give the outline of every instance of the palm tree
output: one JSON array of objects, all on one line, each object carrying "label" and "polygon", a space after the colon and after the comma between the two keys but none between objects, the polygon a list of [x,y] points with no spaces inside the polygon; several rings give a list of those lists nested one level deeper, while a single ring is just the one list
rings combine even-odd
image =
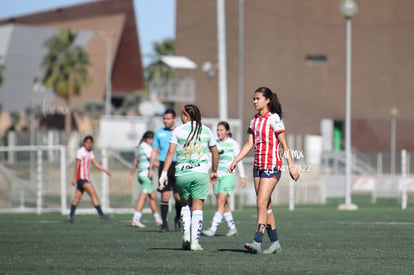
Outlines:
[{"label": "palm tree", "polygon": [[146,79],[147,83],[158,83],[174,78],[174,72],[171,68],[164,64],[160,62],[159,58],[163,55],[175,55],[175,41],[172,39],[166,39],[159,43],[154,43],[155,59],[152,63],[147,66],[146,71]]},{"label": "palm tree", "polygon": [[[88,69],[90,65],[89,54],[81,47],[74,44],[78,34],[70,29],[63,29],[58,33],[51,37],[45,42],[48,52],[42,61],[42,65],[45,70],[43,78],[43,83],[45,87],[53,90],[58,95],[65,99],[65,100],[69,107],[70,99],[75,95],[79,95],[84,87],[89,83],[89,76]],[[69,133],[71,130],[71,117],[70,108],[67,108],[65,115],[65,130]]]}]

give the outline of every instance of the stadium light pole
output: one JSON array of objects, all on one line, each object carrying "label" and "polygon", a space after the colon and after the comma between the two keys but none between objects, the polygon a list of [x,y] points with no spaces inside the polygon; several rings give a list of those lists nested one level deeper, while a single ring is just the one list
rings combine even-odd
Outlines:
[{"label": "stadium light pole", "polygon": [[357,210],[359,207],[352,203],[351,196],[351,179],[352,169],[351,132],[351,25],[352,17],[358,13],[358,5],[352,0],[343,0],[340,5],[339,9],[341,13],[345,18],[346,22],[346,85],[345,122],[345,138],[346,160],[345,185],[345,203],[340,205],[339,205],[338,209],[343,210]]},{"label": "stadium light pole", "polygon": [[218,89],[219,107],[219,120],[227,120],[227,79],[226,56],[226,36],[225,27],[226,29],[225,20],[225,0],[217,0],[217,28],[218,50],[218,79],[219,85]]},{"label": "stadium light pole", "polygon": [[[244,108],[244,0],[239,0],[239,56],[239,61],[238,90],[238,95],[239,99],[238,102],[239,116],[241,127],[242,128],[243,128],[244,114],[243,110]],[[240,134],[239,141],[240,143],[242,140]]]}]

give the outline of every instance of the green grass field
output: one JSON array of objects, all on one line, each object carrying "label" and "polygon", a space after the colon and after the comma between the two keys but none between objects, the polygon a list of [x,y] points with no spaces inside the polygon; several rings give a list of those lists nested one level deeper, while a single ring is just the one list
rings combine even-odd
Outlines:
[{"label": "green grass field", "polygon": [[[181,232],[159,233],[151,214],[144,214],[143,221],[148,226],[143,229],[132,228],[129,224],[132,215],[113,215],[107,223],[100,222],[97,215],[77,215],[75,224],[68,224],[63,216],[59,214],[30,215],[26,214],[0,214],[0,274],[7,274],[394,274],[414,274],[414,206],[410,204],[407,210],[401,210],[397,200],[379,200],[376,205],[371,205],[368,197],[354,197],[353,201],[360,207],[359,211],[338,211],[337,206],[341,201],[331,201],[325,206],[297,206],[295,211],[289,211],[286,206],[275,207],[279,236],[283,250],[281,254],[269,255],[259,254],[255,255],[247,253],[242,244],[253,239],[256,216],[255,208],[247,208],[233,212],[239,232],[237,237],[225,237],[227,227],[223,222],[218,231],[218,236],[211,238],[202,236],[200,241],[205,251],[195,252],[181,250]],[[209,228],[214,209],[210,208],[204,210],[204,228]],[[270,243],[265,235],[263,246],[267,247]]]}]

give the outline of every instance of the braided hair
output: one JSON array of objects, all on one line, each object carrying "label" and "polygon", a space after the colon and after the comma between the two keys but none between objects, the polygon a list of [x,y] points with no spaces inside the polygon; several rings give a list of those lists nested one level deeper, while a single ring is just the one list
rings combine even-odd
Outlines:
[{"label": "braided hair", "polygon": [[[199,109],[196,105],[188,104],[184,106],[182,110],[184,114],[190,117],[191,121],[191,131],[187,138],[186,142],[184,146],[185,147],[187,147],[193,140],[197,141],[200,140],[200,136],[202,129],[201,118],[201,114]],[[195,129],[194,126],[193,121],[194,123],[195,121]]]}]

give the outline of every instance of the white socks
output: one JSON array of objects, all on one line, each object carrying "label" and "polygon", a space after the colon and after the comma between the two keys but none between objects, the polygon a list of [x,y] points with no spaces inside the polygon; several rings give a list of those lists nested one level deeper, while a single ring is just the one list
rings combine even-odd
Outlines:
[{"label": "white socks", "polygon": [[142,214],[142,212],[136,211],[135,210],[133,219],[137,221],[140,221]]},{"label": "white socks", "polygon": [[203,211],[201,210],[194,210],[192,213],[191,235],[191,239],[192,243],[198,243],[200,236],[202,228],[203,220]]},{"label": "white socks", "polygon": [[186,206],[183,206],[181,210],[181,216],[183,229],[183,233],[186,234],[190,235],[191,221],[191,213],[190,208],[187,204]]},{"label": "white socks", "polygon": [[223,218],[223,214],[222,216],[219,212],[216,212],[214,216],[212,221],[211,230],[216,231],[217,231],[217,229]]},{"label": "white socks", "polygon": [[181,216],[184,236],[188,236],[191,235],[191,242],[194,243],[198,243],[200,236],[202,228],[203,222],[203,211],[201,210],[195,210],[191,212],[190,208],[187,204],[187,206],[183,206],[181,210]]},{"label": "white socks", "polygon": [[156,224],[157,223],[162,223],[162,220],[160,215],[158,214],[160,213],[157,213],[153,214]]},{"label": "white socks", "polygon": [[234,229],[236,228],[235,225],[232,214],[231,212],[228,212],[224,213],[225,222],[226,221],[229,228],[230,229]]}]

